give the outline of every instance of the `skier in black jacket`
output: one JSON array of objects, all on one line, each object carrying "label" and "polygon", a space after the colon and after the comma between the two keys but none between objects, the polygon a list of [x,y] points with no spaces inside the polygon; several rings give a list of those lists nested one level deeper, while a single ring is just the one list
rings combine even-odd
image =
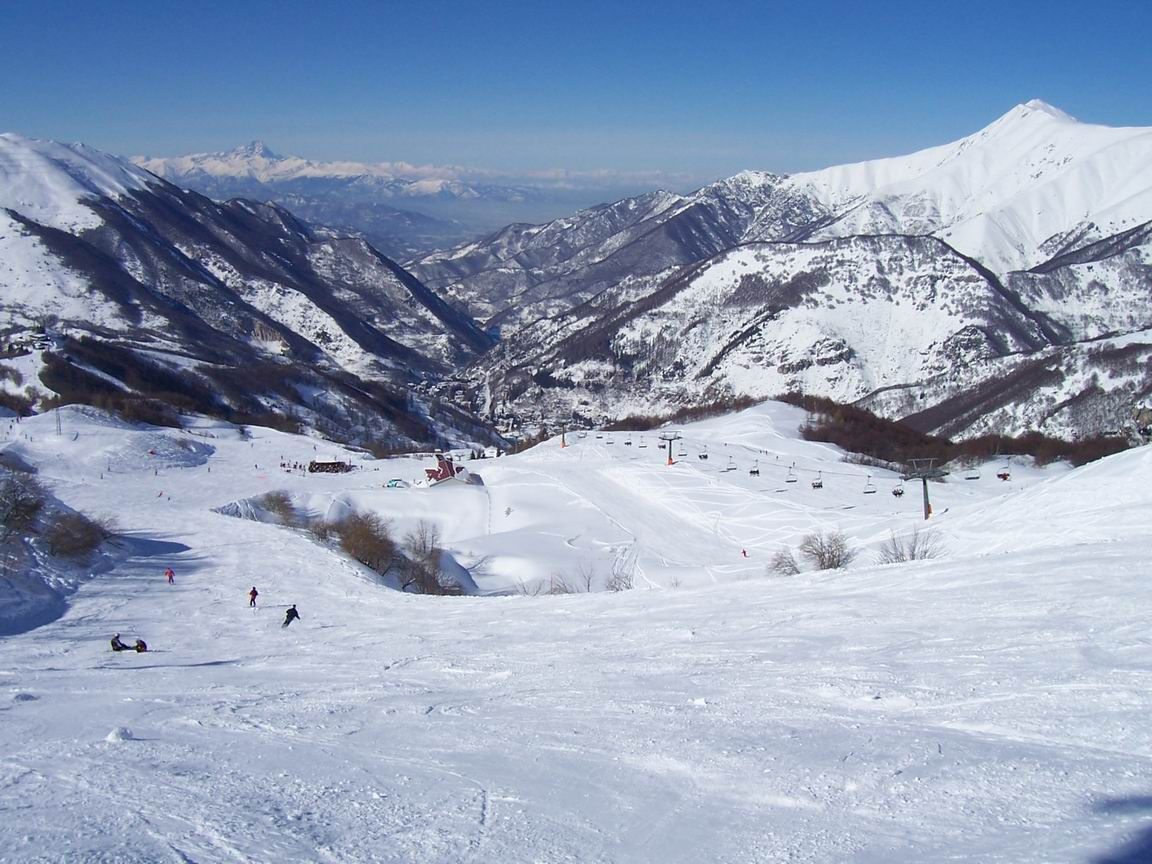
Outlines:
[{"label": "skier in black jacket", "polygon": [[292,622],[292,621],[300,619],[299,613],[297,612],[295,604],[294,604],[287,609],[285,619],[282,625],[282,629],[288,627]]}]

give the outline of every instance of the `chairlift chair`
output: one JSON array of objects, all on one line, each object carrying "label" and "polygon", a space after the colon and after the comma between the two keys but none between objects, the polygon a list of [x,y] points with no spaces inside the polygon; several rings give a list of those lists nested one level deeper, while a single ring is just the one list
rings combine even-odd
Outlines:
[{"label": "chairlift chair", "polygon": [[625,446],[632,446],[632,442],[630,438],[629,438],[625,440]]},{"label": "chairlift chair", "polygon": [[725,468],[721,469],[726,472],[737,470],[737,467],[733,459],[730,457],[729,461]]},{"label": "chairlift chair", "polygon": [[867,475],[865,485],[863,490],[863,494],[875,494],[877,490],[875,486],[871,481],[870,475]]},{"label": "chairlift chair", "polygon": [[643,437],[641,437],[639,443],[639,448],[647,448],[647,444]]},{"label": "chairlift chair", "polygon": [[701,451],[698,455],[698,460],[707,460],[708,458],[707,448],[706,445],[703,445]]},{"label": "chairlift chair", "polygon": [[822,471],[819,471],[817,477],[811,483],[811,487],[814,489],[823,489],[822,475]]},{"label": "chairlift chair", "polygon": [[785,483],[796,483],[798,479],[794,472],[794,462],[793,465],[789,466],[787,475],[785,479]]},{"label": "chairlift chair", "polygon": [[902,479],[891,491],[892,495],[895,497],[901,497],[905,494],[904,483]]},{"label": "chairlift chair", "polygon": [[755,460],[753,466],[749,471],[749,475],[758,477],[760,474],[758,466],[758,460]]},{"label": "chairlift chair", "polygon": [[1010,462],[1011,462],[1010,458],[1006,458],[1005,462],[996,476],[1003,481],[1009,481],[1011,478]]},{"label": "chairlift chair", "polygon": [[964,479],[969,480],[978,480],[982,477],[978,466],[974,466],[969,468],[968,468],[964,475]]}]

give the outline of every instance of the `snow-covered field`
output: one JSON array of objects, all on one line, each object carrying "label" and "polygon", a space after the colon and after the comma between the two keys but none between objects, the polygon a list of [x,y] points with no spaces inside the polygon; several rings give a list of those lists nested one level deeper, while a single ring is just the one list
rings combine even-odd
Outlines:
[{"label": "snow-covered field", "polygon": [[[204,424],[189,431],[129,429],[74,410],[46,416],[0,425],[0,447],[39,467],[41,480],[69,507],[115,515],[125,535],[117,566],[82,583],[58,620],[0,638],[0,861],[122,862],[1135,862],[1152,860],[1152,578],[1152,449],[1134,450],[1075,471],[1010,464],[1010,482],[995,479],[1003,463],[932,486],[932,523],[947,553],[938,560],[874,567],[875,548],[920,524],[920,490],[895,498],[896,476],[843,462],[837,449],[797,438],[798,410],[774,404],[683,428],[687,455],[668,467],[652,433],[569,436],[516,456],[474,463],[486,486],[383,489],[388,478],[414,479],[431,460],[363,461],[352,475],[303,475],[277,466],[344,455],[333,445],[256,428],[246,441],[232,427]],[[427,598],[394,592],[304,532],[214,512],[278,489],[315,516],[372,508],[403,533],[423,518],[439,524],[449,555],[475,572],[481,597]],[[765,573],[772,554],[815,529],[842,529],[862,553],[850,570],[779,577]],[[635,590],[531,596],[537,585],[602,586],[614,564],[635,557]],[[113,633],[149,641],[150,653],[112,654],[107,644]],[[282,630],[284,605],[296,603],[303,619]],[[262,592],[255,612],[245,596],[253,584]]]}]

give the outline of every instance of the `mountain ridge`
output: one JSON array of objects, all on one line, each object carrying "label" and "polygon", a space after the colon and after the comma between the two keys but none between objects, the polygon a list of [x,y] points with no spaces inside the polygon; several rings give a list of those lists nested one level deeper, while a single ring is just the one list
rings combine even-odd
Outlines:
[{"label": "mountain ridge", "polygon": [[[176,381],[197,400],[199,410],[214,411],[227,392],[231,413],[296,415],[355,440],[393,437],[397,442],[432,441],[460,426],[481,439],[488,434],[480,423],[454,408],[438,419],[413,413],[412,389],[444,375],[492,343],[476,324],[363,240],[313,228],[279,205],[242,200],[216,202],[93,149],[8,136],[0,140],[0,170],[22,179],[0,193],[0,252],[7,266],[0,274],[0,331],[12,342],[47,328],[53,347],[41,357],[60,396],[80,397],[85,386],[107,389],[95,379],[117,378],[113,366],[126,372],[118,399],[144,397],[129,381]],[[50,387],[38,365],[28,371]],[[88,375],[69,372],[62,359]],[[99,355],[102,341],[112,346]]]},{"label": "mountain ridge", "polygon": [[[663,207],[615,232],[605,214],[643,212],[641,199],[630,199],[421,258],[411,265],[426,281],[470,307],[479,319],[501,324],[504,343],[463,375],[477,390],[477,405],[499,422],[558,423],[574,412],[601,422],[624,413],[648,413],[732,395],[770,396],[793,389],[873,407],[887,417],[932,417],[951,435],[1041,428],[1061,436],[1123,429],[1132,406],[1152,390],[1152,376],[1140,363],[1152,354],[1142,335],[1130,343],[1092,347],[1091,342],[1148,330],[1152,251],[1147,226],[1152,210],[1152,129],[1087,125],[1037,99],[1012,109],[967,138],[905,156],[787,176],[749,170],[663,202]],[[831,310],[847,307],[865,322],[879,301],[896,308],[913,296],[935,297],[955,313],[931,332],[922,316],[901,320],[901,340],[931,362],[902,366],[869,345],[877,338]],[[761,244],[765,254],[742,264],[762,295],[738,321],[725,311],[728,300],[677,312],[677,291],[719,269],[728,256]],[[1012,399],[983,397],[961,411],[966,391],[988,391],[995,379],[1015,376]],[[832,305],[816,318],[805,318],[793,289],[822,296]],[[1038,376],[1026,370],[1042,354],[1052,373]],[[660,363],[684,372],[667,385]],[[551,338],[568,347],[558,353],[543,344]],[[973,303],[987,310],[972,318]]]}]

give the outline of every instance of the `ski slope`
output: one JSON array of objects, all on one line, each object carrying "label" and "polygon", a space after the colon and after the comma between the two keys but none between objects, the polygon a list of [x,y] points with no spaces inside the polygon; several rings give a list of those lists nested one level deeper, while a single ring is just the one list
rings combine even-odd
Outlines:
[{"label": "ski slope", "polygon": [[[947,554],[938,560],[874,567],[877,544],[921,523],[919,490],[894,498],[895,475],[844,462],[838,449],[798,438],[799,410],[769,404],[681,428],[687,454],[670,467],[651,433],[597,433],[552,440],[520,455],[473,463],[486,485],[384,489],[387,479],[416,479],[430,459],[371,460],[310,438],[202,422],[187,431],[129,428],[81,408],[50,415],[0,424],[0,450],[39,466],[41,480],[66,504],[89,513],[114,513],[124,533],[115,568],[84,581],[58,619],[0,637],[0,860],[15,862],[656,862],[1136,862],[1152,857],[1151,589],[1147,574],[1152,512],[1152,449],[1134,450],[1076,470],[1011,463],[1009,483],[994,478],[1003,463],[985,465],[978,480],[932,484],[933,521]],[[401,535],[423,518],[437,521],[449,556],[476,570],[476,597],[430,598],[399,594],[303,531],[232,516],[268,490],[286,490],[302,512],[335,516],[355,508],[380,512]],[[772,554],[816,528],[843,530],[862,555],[848,571],[766,576]],[[602,579],[626,552],[636,555],[636,590],[532,596],[556,577]],[[278,464],[341,457],[362,466],[350,475],[301,475]],[[112,654],[112,633],[149,641],[149,654]],[[303,619],[283,630],[284,606],[296,603]],[[260,589],[260,608],[247,607],[250,586]]]}]

